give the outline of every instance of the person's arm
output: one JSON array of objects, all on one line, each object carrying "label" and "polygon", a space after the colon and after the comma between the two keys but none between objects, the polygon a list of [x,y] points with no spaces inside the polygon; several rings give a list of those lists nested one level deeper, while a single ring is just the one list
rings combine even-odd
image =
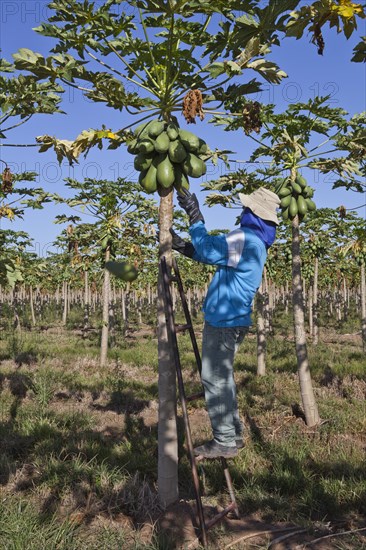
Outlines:
[{"label": "person's arm", "polygon": [[[244,235],[242,231],[230,233],[226,235],[209,235],[203,222],[199,222],[192,225],[189,230],[192,239],[192,243],[199,261],[206,264],[230,267],[235,267],[239,261],[243,249],[244,241]],[[235,233],[235,239],[231,238]]]},{"label": "person's arm", "polygon": [[172,249],[187,257],[193,259],[197,259],[193,256],[195,256],[195,250],[193,245],[190,241],[186,241],[179,236],[172,228],[170,228],[170,232],[172,236]]}]

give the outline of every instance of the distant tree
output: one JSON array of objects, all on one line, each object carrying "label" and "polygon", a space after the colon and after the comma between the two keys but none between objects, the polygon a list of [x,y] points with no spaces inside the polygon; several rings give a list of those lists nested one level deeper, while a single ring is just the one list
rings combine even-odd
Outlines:
[{"label": "distant tree", "polygon": [[[82,182],[68,178],[65,185],[74,191],[74,197],[65,199],[55,195],[55,200],[95,218],[95,224],[82,224],[74,229],[73,225],[69,225],[67,231],[70,262],[81,266],[83,250],[100,262],[103,269],[105,263],[119,256],[130,257],[132,245],[135,253],[143,235],[143,225],[154,219],[156,209],[154,201],[147,199],[139,193],[138,184],[119,178],[115,181],[105,180],[86,179]],[[103,308],[100,365],[105,366],[107,358],[109,329],[111,312],[110,287],[110,272],[104,268],[103,291]],[[78,224],[82,219],[78,216],[59,215],[56,219],[58,223],[72,222]]]},{"label": "distant tree", "polygon": [[[318,424],[320,420],[312,386],[307,350],[304,316],[304,303],[301,267],[300,236],[300,223],[315,210],[316,206],[312,199],[314,190],[309,186],[300,171],[305,168],[317,169],[322,173],[335,173],[338,177],[333,187],[343,186],[356,191],[362,191],[365,185],[362,179],[362,164],[366,150],[365,113],[348,118],[346,111],[340,108],[331,108],[326,105],[327,97],[317,97],[309,102],[293,104],[283,113],[275,113],[273,105],[263,106],[260,118],[260,124],[263,128],[259,139],[252,135],[254,131],[258,133],[261,128],[253,126],[253,121],[258,119],[258,113],[253,110],[243,129],[258,145],[250,157],[251,162],[267,160],[266,167],[248,175],[245,170],[224,176],[206,185],[207,189],[214,191],[209,197],[209,205],[218,203],[234,206],[236,194],[244,189],[246,193],[259,185],[271,184],[281,198],[282,216],[286,223],[291,223],[292,275],[295,344],[302,401],[307,424],[311,426]],[[215,124],[224,124],[227,130],[234,130],[243,127],[243,121],[235,112],[233,103],[231,116],[214,115]],[[279,180],[280,175],[286,176]]]}]

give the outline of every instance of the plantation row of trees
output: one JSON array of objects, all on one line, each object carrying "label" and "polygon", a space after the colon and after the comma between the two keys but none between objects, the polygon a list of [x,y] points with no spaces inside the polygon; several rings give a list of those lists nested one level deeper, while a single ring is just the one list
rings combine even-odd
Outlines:
[{"label": "plantation row of trees", "polygon": [[[56,252],[46,258],[39,258],[35,253],[26,251],[33,245],[30,236],[23,232],[3,231],[3,255],[17,267],[17,280],[9,285],[3,277],[1,299],[3,303],[11,303],[14,308],[14,319],[18,318],[19,307],[28,304],[30,313],[29,325],[45,324],[45,308],[54,303],[61,314],[58,321],[66,324],[71,306],[76,305],[84,307],[83,330],[89,329],[89,310],[96,312],[106,300],[108,307],[107,325],[113,325],[114,309],[119,307],[126,326],[130,300],[138,309],[138,319],[141,323],[146,306],[156,306],[157,248],[154,223],[134,226],[127,224],[128,213],[124,215],[124,227],[113,213],[112,234],[108,243],[104,232],[96,231],[94,224],[85,224],[73,218],[74,226],[61,216],[57,219],[69,223],[54,243],[61,252]],[[314,213],[301,230],[301,246],[303,294],[314,344],[318,342],[318,297],[327,296],[328,315],[335,315],[339,322],[346,317],[352,292],[361,320],[364,297],[364,250],[358,236],[365,231],[365,222],[352,213],[344,213],[328,209],[321,209]],[[269,323],[275,303],[279,301],[285,305],[287,313],[291,305],[290,292],[292,259],[290,227],[288,223],[280,226],[278,240],[270,250],[260,294],[264,307],[264,313]],[[193,295],[194,311],[198,310],[213,271],[212,267],[198,264],[181,256],[178,260],[189,298]],[[139,276],[135,282],[127,283],[113,277],[109,280],[105,291],[105,275],[107,270],[103,268],[109,244],[109,256],[128,260],[138,266]],[[106,187],[103,180],[100,188]]]},{"label": "plantation row of trees", "polygon": [[[248,161],[267,159],[268,167],[255,173],[237,172],[206,184],[209,205],[220,203],[232,207],[238,191],[250,192],[265,183],[281,195],[284,231],[268,263],[266,279],[284,286],[291,275],[295,346],[305,415],[308,426],[320,423],[312,390],[305,335],[304,289],[306,281],[312,281],[313,326],[317,326],[319,286],[330,278],[326,285],[348,281],[348,286],[359,287],[363,335],[365,340],[364,282],[365,234],[363,222],[342,211],[338,221],[334,213],[314,213],[313,190],[301,176],[303,170],[315,169],[324,174],[336,174],[334,186],[364,192],[366,138],[364,113],[350,116],[342,108],[329,108],[326,96],[293,105],[284,113],[276,113],[273,106],[250,101],[249,96],[261,89],[261,81],[277,84],[287,75],[268,57],[272,47],[291,37],[300,38],[309,31],[320,55],[324,50],[323,26],[328,25],[350,37],[365,14],[362,5],[347,1],[317,1],[299,8],[297,0],[260,2],[182,1],[159,2],[155,0],[127,1],[121,11],[121,0],[106,0],[100,6],[90,1],[60,0],[49,4],[52,16],[35,31],[54,40],[49,58],[25,48],[13,55],[14,63],[1,60],[2,138],[38,113],[56,114],[61,111],[61,98],[66,86],[78,89],[90,99],[124,114],[121,124],[115,128],[84,129],[73,142],[47,134],[37,138],[39,152],[54,149],[60,163],[65,157],[72,163],[95,146],[115,149],[127,145],[141,169],[140,185],[148,192],[157,190],[160,197],[159,208],[142,196],[130,182],[67,181],[67,185],[76,192],[70,201],[46,194],[42,189],[12,188],[15,182],[34,180],[35,174],[18,174],[12,179],[6,165],[3,177],[1,216],[10,219],[22,215],[23,207],[41,208],[44,203],[56,200],[74,208],[86,208],[95,218],[95,224],[84,224],[79,216],[60,216],[58,222],[70,224],[59,241],[67,246],[60,269],[66,304],[70,282],[76,269],[83,274],[86,305],[96,261],[102,264],[112,258],[133,258],[144,277],[150,272],[151,254],[156,255],[149,228],[157,223],[159,231],[159,257],[165,256],[170,266],[174,186],[186,184],[187,177],[198,177],[205,172],[207,162],[227,161],[230,152],[208,147],[196,136],[183,138],[176,115],[181,110],[188,124],[207,117],[226,131],[242,130],[259,145]],[[175,374],[166,330],[162,284],[158,279],[157,290],[159,372],[159,492],[162,503],[168,504],[178,497]],[[106,362],[110,309],[110,280],[108,271],[103,270],[101,364]],[[5,234],[2,263],[3,281],[17,288],[23,279],[19,254],[8,255]],[[170,132],[170,140],[181,139],[179,166],[174,168],[168,157],[169,139],[165,145],[157,134],[161,132]],[[352,62],[365,62],[365,43],[363,38],[353,51]],[[152,139],[145,124],[153,121],[163,125]],[[38,286],[35,279],[27,285],[32,290]],[[246,79],[251,70],[259,79]],[[34,259],[42,274],[42,260]],[[347,268],[346,259],[353,257],[359,265],[352,261]]]}]

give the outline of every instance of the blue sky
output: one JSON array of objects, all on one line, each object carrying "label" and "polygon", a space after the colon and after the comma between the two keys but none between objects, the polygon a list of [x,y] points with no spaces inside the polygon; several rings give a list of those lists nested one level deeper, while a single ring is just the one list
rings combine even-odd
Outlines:
[{"label": "blue sky", "polygon": [[[275,103],[277,110],[285,110],[290,103],[307,100],[317,95],[331,94],[330,105],[343,107],[351,114],[364,111],[366,107],[366,68],[364,64],[351,63],[352,50],[361,35],[366,35],[366,24],[364,20],[355,35],[348,41],[333,30],[324,32],[326,46],[323,56],[319,56],[309,37],[305,36],[299,41],[287,38],[281,46],[273,49],[272,58],[289,76],[279,85],[275,86],[264,83],[262,92],[249,98],[268,103]],[[36,149],[5,148],[1,149],[1,158],[7,161],[14,171],[32,170],[39,173],[37,184],[49,191],[66,194],[63,178],[70,176],[80,179],[87,177],[113,179],[118,176],[133,179],[138,178],[133,169],[133,158],[122,148],[116,151],[94,150],[73,169],[65,162],[59,167],[53,152],[39,154]],[[125,114],[86,100],[80,92],[70,89],[64,94],[63,108],[68,116],[62,115],[34,117],[30,122],[9,134],[8,143],[32,143],[37,135],[49,134],[66,139],[72,139],[84,129],[99,128],[102,124],[117,130],[125,125]],[[0,46],[4,57],[10,59],[12,53],[23,47],[29,48],[47,55],[53,44],[52,40],[38,35],[32,29],[44,21],[50,12],[44,0],[30,0],[24,1],[0,0],[1,30]],[[35,251],[44,256],[62,227],[53,223],[55,215],[64,211],[58,207],[47,205],[43,211],[26,211],[24,221],[11,223],[2,221],[1,227],[27,231],[35,239]],[[205,122],[188,127],[181,117],[181,126],[189,129],[204,138],[211,147],[229,148],[237,153],[233,157],[240,161],[247,160],[253,148],[252,141],[241,132],[227,133]],[[315,199],[319,207],[338,207],[341,203],[350,209],[366,203],[366,196],[342,190],[331,191],[332,177],[312,174],[306,175],[316,190]],[[202,207],[208,229],[233,227],[236,214],[218,206],[210,209]],[[191,180],[191,188],[198,193],[202,204],[204,196],[200,191],[200,180]],[[209,169],[206,178],[212,179],[224,171],[224,167],[219,167],[212,173],[213,168]],[[358,210],[359,216],[366,217],[366,208]],[[254,77],[254,73],[248,72],[248,80]],[[238,161],[233,168],[241,166]]]}]

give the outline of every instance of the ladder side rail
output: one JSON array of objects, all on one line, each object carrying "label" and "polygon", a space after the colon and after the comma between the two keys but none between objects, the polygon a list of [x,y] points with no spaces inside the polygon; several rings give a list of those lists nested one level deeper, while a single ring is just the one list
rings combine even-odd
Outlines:
[{"label": "ladder side rail", "polygon": [[201,375],[202,366],[202,362],[193,327],[191,316],[189,310],[188,305],[183,286],[177,262],[174,257],[172,263],[176,278],[178,289],[180,296],[185,317],[187,323],[190,336],[195,357],[199,374]]},{"label": "ladder side rail", "polygon": [[204,547],[207,547],[207,533],[204,516],[200,492],[199,477],[195,459],[193,445],[190,428],[182,373],[177,339],[175,327],[172,298],[170,288],[170,280],[167,268],[165,256],[161,258],[161,266],[163,278],[164,296],[165,302],[167,327],[170,341],[172,347],[177,376],[178,386],[185,427],[188,451],[192,474],[200,526],[201,530],[201,536]]}]

